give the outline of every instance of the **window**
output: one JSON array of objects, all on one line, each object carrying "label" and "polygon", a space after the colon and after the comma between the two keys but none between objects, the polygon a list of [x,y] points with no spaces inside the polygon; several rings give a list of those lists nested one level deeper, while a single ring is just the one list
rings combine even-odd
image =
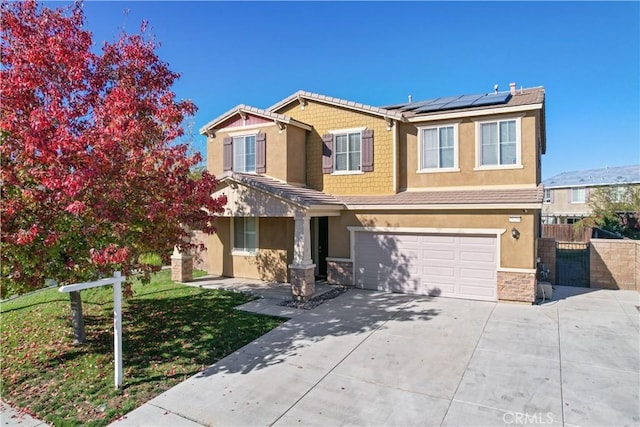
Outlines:
[{"label": "window", "polygon": [[544,189],[544,194],[543,203],[550,204],[552,201],[551,189]]},{"label": "window", "polygon": [[571,203],[585,203],[586,199],[586,192],[585,188],[572,188],[571,191]]},{"label": "window", "polygon": [[520,153],[520,119],[511,119],[507,120],[484,122],[478,123],[479,154],[479,166],[521,166]]},{"label": "window", "polygon": [[338,134],[334,135],[335,141],[335,172],[356,171],[361,171],[361,132],[349,132],[351,133]]},{"label": "window", "polygon": [[627,187],[625,186],[615,186],[617,187],[612,187],[611,192],[611,198],[612,202],[619,203],[625,202],[629,199]]},{"label": "window", "polygon": [[457,168],[457,126],[449,125],[447,126],[421,128],[419,136],[419,159],[420,163],[419,168],[422,171],[437,170],[452,170]]},{"label": "window", "polygon": [[257,218],[251,218],[235,217],[233,220],[234,229],[233,240],[233,248],[234,252],[255,253],[257,252]]},{"label": "window", "polygon": [[233,137],[233,170],[237,172],[250,172],[248,173],[256,172],[256,138],[255,135],[248,136]]}]

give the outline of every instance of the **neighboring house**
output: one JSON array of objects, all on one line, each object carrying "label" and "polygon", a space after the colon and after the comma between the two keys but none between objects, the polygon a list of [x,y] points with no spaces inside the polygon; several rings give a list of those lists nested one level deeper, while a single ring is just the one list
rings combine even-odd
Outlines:
[{"label": "neighboring house", "polygon": [[211,274],[291,282],[294,294],[310,295],[317,276],[325,276],[330,283],[397,292],[447,296],[472,299],[535,301],[536,241],[539,231],[542,196],[540,157],[545,151],[545,111],[544,88],[516,89],[513,83],[509,92],[459,96],[376,107],[299,90],[266,110],[240,104],[202,127],[200,133],[207,136],[208,169],[222,181],[215,195],[225,194],[228,199],[225,212],[217,219],[217,234],[206,238],[208,266]]},{"label": "neighboring house", "polygon": [[572,224],[591,214],[589,199],[590,194],[594,189],[609,187],[613,198],[624,198],[629,185],[640,185],[640,165],[618,167],[608,167],[597,169],[565,172],[543,181],[544,191],[542,218],[542,224]]}]

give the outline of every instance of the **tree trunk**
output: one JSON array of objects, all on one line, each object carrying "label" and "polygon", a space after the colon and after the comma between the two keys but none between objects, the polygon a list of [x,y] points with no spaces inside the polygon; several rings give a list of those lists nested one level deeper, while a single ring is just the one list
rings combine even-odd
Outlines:
[{"label": "tree trunk", "polygon": [[85,343],[86,338],[84,326],[84,322],[82,308],[82,303],[81,298],[80,291],[74,291],[70,292],[71,312],[72,324],[74,332],[74,345],[80,345]]}]

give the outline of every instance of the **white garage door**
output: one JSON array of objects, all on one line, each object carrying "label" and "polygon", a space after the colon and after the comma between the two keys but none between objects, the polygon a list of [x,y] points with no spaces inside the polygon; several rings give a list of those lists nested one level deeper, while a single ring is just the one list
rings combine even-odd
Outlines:
[{"label": "white garage door", "polygon": [[496,269],[497,263],[496,236],[481,236],[459,235],[356,232],[355,237],[355,273],[356,287],[361,288],[396,292],[422,294],[492,301],[496,301],[497,279]]}]

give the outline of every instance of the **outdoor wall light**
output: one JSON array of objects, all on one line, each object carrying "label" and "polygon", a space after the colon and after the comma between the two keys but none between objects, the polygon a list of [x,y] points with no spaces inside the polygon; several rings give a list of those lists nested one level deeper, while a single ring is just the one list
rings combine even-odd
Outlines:
[{"label": "outdoor wall light", "polygon": [[511,231],[511,234],[513,238],[517,240],[520,236],[520,232],[514,227]]}]

